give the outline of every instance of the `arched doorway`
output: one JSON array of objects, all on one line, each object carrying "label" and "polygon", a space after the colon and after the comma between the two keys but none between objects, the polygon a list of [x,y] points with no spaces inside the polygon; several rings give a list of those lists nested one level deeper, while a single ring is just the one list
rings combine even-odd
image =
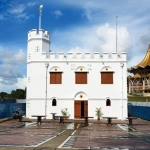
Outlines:
[{"label": "arched doorway", "polygon": [[76,94],[74,102],[74,118],[80,118],[82,116],[88,116],[88,98],[86,94],[82,92],[80,92]]}]

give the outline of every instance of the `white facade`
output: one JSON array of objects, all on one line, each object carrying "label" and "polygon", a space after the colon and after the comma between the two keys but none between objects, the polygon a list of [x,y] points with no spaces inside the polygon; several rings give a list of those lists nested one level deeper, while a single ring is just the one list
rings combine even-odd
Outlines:
[{"label": "white facade", "polygon": [[[61,109],[67,108],[70,115],[70,119],[74,119],[74,102],[75,100],[88,102],[88,116],[92,116],[96,119],[95,113],[95,109],[100,107],[102,108],[103,116],[108,117],[116,117],[119,119],[126,119],[127,115],[127,98],[126,63],[126,54],[127,53],[123,52],[119,55],[115,52],[110,55],[106,52],[101,54],[97,52],[93,54],[88,52],[83,54],[79,53],[74,54],[70,53],[65,54],[61,52],[62,53],[55,54],[54,52],[50,52],[50,36],[49,32],[40,29],[38,34],[36,30],[31,30],[28,34],[28,43],[27,66],[27,77],[28,81],[27,86],[26,116],[31,119],[33,115],[46,115],[49,120],[53,116],[49,113],[57,113],[57,115],[61,115]],[[62,72],[62,84],[50,84],[50,72]],[[75,84],[75,72],[87,72],[87,84]],[[101,72],[113,72],[113,84],[101,84]],[[57,106],[52,106],[52,102],[53,98],[57,100]],[[106,106],[106,102],[107,98],[111,100],[111,106]]]}]

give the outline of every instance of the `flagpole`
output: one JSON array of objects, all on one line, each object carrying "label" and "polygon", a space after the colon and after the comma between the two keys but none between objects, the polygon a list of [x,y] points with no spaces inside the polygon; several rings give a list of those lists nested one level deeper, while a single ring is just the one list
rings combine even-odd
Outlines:
[{"label": "flagpole", "polygon": [[117,32],[118,20],[118,16],[116,16],[116,53],[117,51]]}]

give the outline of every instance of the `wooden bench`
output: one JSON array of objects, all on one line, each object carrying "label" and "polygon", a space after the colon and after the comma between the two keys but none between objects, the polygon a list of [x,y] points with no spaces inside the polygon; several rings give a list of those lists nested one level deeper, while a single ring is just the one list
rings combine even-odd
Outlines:
[{"label": "wooden bench", "polygon": [[129,125],[132,125],[132,120],[134,119],[138,119],[135,117],[127,117],[129,118],[125,118],[129,120]]},{"label": "wooden bench", "polygon": [[107,119],[107,127],[109,124],[112,125],[112,119],[117,119],[117,117],[103,117],[101,118]]}]

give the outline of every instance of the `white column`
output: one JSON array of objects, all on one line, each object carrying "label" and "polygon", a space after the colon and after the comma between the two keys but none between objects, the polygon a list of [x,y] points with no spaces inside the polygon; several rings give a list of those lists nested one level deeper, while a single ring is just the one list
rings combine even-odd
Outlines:
[{"label": "white column", "polygon": [[129,80],[129,93],[131,93],[131,82]]},{"label": "white column", "polygon": [[143,80],[143,97],[144,95],[145,91],[144,93],[145,87],[145,80]]}]

